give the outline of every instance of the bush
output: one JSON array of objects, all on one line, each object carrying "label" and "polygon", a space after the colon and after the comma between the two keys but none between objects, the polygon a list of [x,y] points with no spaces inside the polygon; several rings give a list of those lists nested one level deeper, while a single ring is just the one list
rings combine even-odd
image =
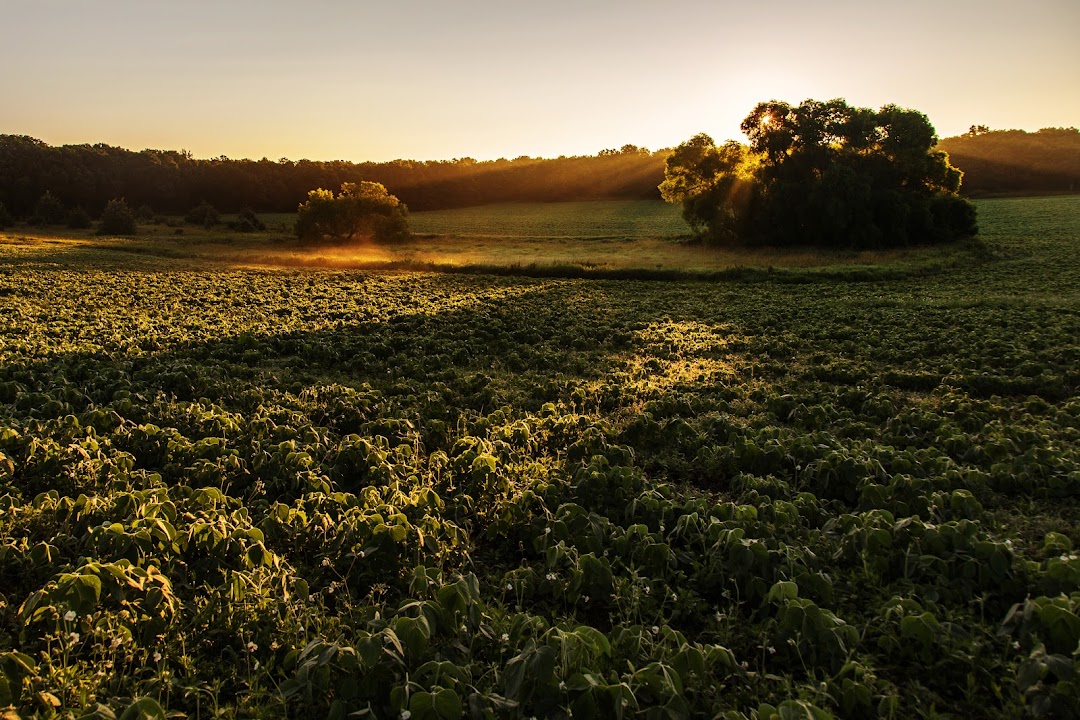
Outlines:
[{"label": "bush", "polygon": [[14,223],[14,219],[3,203],[0,203],[0,229],[9,227]]},{"label": "bush", "polygon": [[147,204],[142,204],[135,212],[135,217],[137,222],[146,223],[150,223],[154,221],[155,214],[152,208]]},{"label": "bush", "polygon": [[33,225],[54,225],[65,224],[68,213],[62,202],[47,190],[39,199],[36,204],[33,214],[29,221]]},{"label": "bush", "polygon": [[99,235],[134,235],[137,228],[135,215],[123,199],[112,199],[106,206],[101,216],[97,233]]},{"label": "bush", "polygon": [[238,220],[228,224],[230,228],[241,232],[262,232],[267,229],[265,225],[255,214],[250,208],[245,208],[240,211]]},{"label": "bush", "polygon": [[336,196],[330,191],[321,188],[309,192],[307,201],[299,207],[296,228],[297,236],[304,242],[331,242],[342,243],[365,238],[383,242],[399,240],[408,237],[407,207],[395,196],[390,194],[382,184],[371,182],[343,183],[340,193]]},{"label": "bush", "polygon": [[205,201],[189,210],[185,217],[185,222],[194,225],[201,225],[207,228],[214,226],[220,222],[219,214],[216,208],[209,203]]},{"label": "bush", "polygon": [[86,229],[92,227],[92,221],[90,216],[82,206],[77,206],[68,213],[67,220],[68,227],[74,229]]}]

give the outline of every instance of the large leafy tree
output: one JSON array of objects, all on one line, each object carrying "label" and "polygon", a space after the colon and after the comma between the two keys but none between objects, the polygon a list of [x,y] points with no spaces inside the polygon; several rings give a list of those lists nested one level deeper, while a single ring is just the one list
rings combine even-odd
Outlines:
[{"label": "large leafy tree", "polygon": [[849,106],[842,98],[825,102],[808,100],[796,106],[774,100],[758,104],[740,126],[749,141],[747,147],[730,142],[718,148],[707,135],[699,135],[679,146],[667,161],[665,180],[660,189],[666,200],[682,203],[684,215],[692,226],[714,242],[741,240],[753,243],[820,245],[863,248],[937,242],[976,233],[974,206],[957,196],[962,173],[950,165],[946,153],[934,150],[938,137],[924,114],[889,104],[877,111]]},{"label": "large leafy tree", "polygon": [[373,182],[347,183],[342,183],[341,190],[336,196],[330,191],[321,188],[309,192],[307,201],[299,206],[296,230],[301,241],[342,243],[363,239],[382,241],[400,240],[408,236],[407,207],[395,196],[390,194],[382,184]]}]

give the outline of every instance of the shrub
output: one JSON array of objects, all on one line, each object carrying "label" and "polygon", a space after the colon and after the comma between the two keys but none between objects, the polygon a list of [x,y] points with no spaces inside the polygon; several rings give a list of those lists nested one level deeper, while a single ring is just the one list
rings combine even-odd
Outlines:
[{"label": "shrub", "polygon": [[216,208],[208,202],[203,202],[189,210],[185,217],[185,222],[194,225],[201,225],[208,228],[214,226],[220,222],[219,214]]},{"label": "shrub", "polygon": [[135,215],[122,198],[109,201],[101,215],[97,235],[134,235],[137,229]]},{"label": "shrub", "polygon": [[240,211],[238,220],[228,224],[230,228],[242,232],[262,232],[267,229],[265,225],[250,208],[245,208]]},{"label": "shrub", "polygon": [[13,224],[14,220],[4,204],[0,202],[0,229],[9,227]]},{"label": "shrub", "polygon": [[76,229],[86,229],[92,227],[92,221],[90,216],[82,206],[76,206],[67,214],[67,224],[69,228]]},{"label": "shrub", "polygon": [[155,214],[152,208],[147,204],[142,204],[135,212],[135,217],[138,222],[145,223],[149,223],[154,222]]},{"label": "shrub", "polygon": [[33,225],[56,225],[65,223],[68,213],[62,202],[47,190],[39,199],[36,204],[33,214],[29,222]]}]

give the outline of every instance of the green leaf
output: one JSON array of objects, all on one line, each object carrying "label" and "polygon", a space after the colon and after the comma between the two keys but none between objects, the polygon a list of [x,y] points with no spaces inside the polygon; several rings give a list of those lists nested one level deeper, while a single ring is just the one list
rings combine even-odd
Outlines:
[{"label": "green leaf", "polygon": [[135,700],[124,712],[118,720],[166,720],[166,713],[155,699],[148,697],[144,697]]}]

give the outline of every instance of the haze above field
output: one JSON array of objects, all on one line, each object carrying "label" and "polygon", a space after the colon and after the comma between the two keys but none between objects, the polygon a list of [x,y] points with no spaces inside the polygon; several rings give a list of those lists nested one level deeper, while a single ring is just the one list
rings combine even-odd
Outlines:
[{"label": "haze above field", "polygon": [[961,133],[973,124],[1028,129],[1075,124],[1080,114],[1080,50],[1072,37],[1080,23],[1080,6],[1072,0],[1035,0],[1022,8],[1004,1],[914,2],[871,7],[848,0],[804,4],[787,0],[756,6],[685,0],[661,4],[640,0],[528,3],[495,1],[366,3],[325,0],[301,4],[272,1],[156,3],[121,1],[7,0],[0,32],[0,132],[32,135],[54,144],[105,142],[126,147],[185,148],[200,157],[272,157],[365,160],[584,155],[629,142],[654,148],[674,146],[696,132],[707,131],[719,139],[739,136],[738,124],[758,100],[846,97],[852,104],[875,107],[891,102],[926,112],[942,137]]}]

